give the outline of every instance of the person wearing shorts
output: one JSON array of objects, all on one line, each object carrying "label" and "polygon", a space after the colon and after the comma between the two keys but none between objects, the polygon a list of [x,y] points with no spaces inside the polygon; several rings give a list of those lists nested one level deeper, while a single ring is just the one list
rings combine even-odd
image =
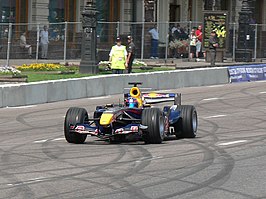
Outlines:
[{"label": "person wearing shorts", "polygon": [[197,38],[195,32],[195,30],[193,29],[190,34],[189,39],[190,37],[190,59],[193,59],[195,55],[196,51],[196,46]]},{"label": "person wearing shorts", "polygon": [[[198,28],[195,33],[197,38],[196,47],[196,57],[197,59],[195,60],[199,61],[199,54],[202,50],[202,43],[203,39],[202,30],[202,26],[200,25],[199,24]],[[205,53],[203,54],[204,56],[205,59]]]}]

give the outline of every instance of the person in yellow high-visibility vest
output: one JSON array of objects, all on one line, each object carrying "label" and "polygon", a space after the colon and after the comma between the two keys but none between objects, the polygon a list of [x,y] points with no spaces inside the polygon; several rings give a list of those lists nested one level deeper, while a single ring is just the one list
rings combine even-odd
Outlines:
[{"label": "person in yellow high-visibility vest", "polygon": [[113,75],[114,74],[123,74],[123,72],[127,66],[127,53],[126,46],[122,45],[121,43],[121,39],[119,36],[116,40],[116,45],[113,46],[110,52],[109,57],[109,62],[111,62],[111,67]]}]

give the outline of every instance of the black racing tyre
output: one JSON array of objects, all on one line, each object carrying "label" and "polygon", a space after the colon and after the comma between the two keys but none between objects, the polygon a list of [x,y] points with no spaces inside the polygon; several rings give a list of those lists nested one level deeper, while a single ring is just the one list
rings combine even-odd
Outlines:
[{"label": "black racing tyre", "polygon": [[78,123],[84,123],[84,121],[88,119],[88,115],[86,109],[82,108],[72,107],[68,109],[68,110],[65,117],[64,127],[64,131],[65,139],[70,143],[81,144],[85,142],[87,136],[86,134],[82,134],[69,132],[70,125],[75,125]]},{"label": "black racing tyre", "polygon": [[197,133],[198,120],[197,117],[197,112],[194,106],[188,105],[180,105],[182,106],[178,106],[178,108],[181,112],[181,119],[177,122],[175,126],[174,125],[176,137],[181,138],[195,138]]},{"label": "black racing tyre", "polygon": [[164,119],[163,114],[161,110],[157,108],[151,108],[149,109],[144,109],[142,112],[142,117],[141,121],[142,125],[147,126],[148,126],[148,129],[143,132],[143,139],[146,144],[150,143],[151,144],[161,144],[164,138]]}]

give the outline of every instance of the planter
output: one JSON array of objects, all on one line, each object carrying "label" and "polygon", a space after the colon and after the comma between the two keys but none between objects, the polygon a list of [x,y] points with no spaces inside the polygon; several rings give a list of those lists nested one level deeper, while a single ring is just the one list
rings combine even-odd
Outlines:
[{"label": "planter", "polygon": [[3,75],[0,75],[0,82],[27,82],[27,76],[19,76],[5,75],[1,76]]}]

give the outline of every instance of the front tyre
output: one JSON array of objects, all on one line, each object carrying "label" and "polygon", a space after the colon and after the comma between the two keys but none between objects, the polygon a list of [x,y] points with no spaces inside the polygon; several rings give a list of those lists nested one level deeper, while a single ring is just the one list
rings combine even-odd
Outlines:
[{"label": "front tyre", "polygon": [[86,134],[82,134],[70,132],[70,125],[83,124],[85,120],[89,119],[88,118],[88,115],[86,109],[82,108],[72,107],[68,109],[68,110],[65,117],[64,127],[64,131],[65,139],[70,143],[81,144],[85,142],[87,136]]},{"label": "front tyre", "polygon": [[143,132],[144,133],[143,136],[144,141],[147,145],[148,143],[153,144],[161,144],[164,138],[164,118],[163,114],[161,110],[157,108],[151,108],[149,109],[144,109],[142,113],[142,125],[147,126],[148,126],[148,129]]},{"label": "front tyre", "polygon": [[194,106],[188,105],[182,105],[177,108],[181,111],[180,112],[181,120],[175,125],[175,129],[176,137],[181,138],[195,138],[197,134],[198,120],[197,116],[197,112]]}]

